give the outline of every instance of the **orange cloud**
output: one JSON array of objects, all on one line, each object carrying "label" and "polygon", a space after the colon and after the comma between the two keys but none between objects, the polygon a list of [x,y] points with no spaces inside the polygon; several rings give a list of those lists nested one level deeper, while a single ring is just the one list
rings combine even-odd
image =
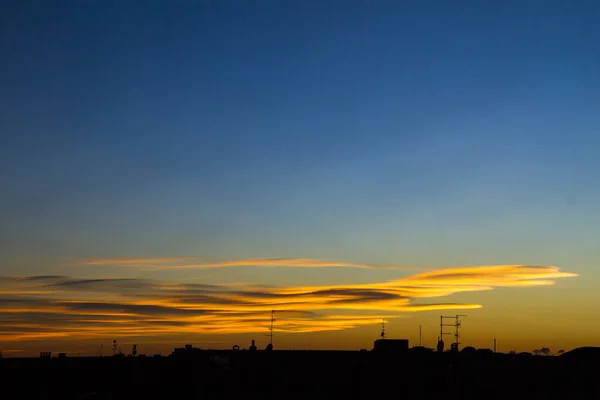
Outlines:
[{"label": "orange cloud", "polygon": [[380,322],[382,318],[395,318],[403,313],[430,310],[465,309],[480,308],[481,304],[463,304],[439,302],[423,303],[423,299],[432,298],[438,299],[459,292],[492,290],[498,287],[527,287],[553,284],[555,279],[578,276],[551,266],[505,265],[445,269],[418,274],[391,281],[368,284],[289,287],[272,288],[251,286],[164,282],[140,279],[77,279],[61,276],[47,276],[7,278],[0,279],[0,342],[13,342],[54,338],[82,339],[114,337],[157,337],[177,334],[265,332],[269,326],[271,309],[277,314],[276,330],[284,332],[306,332],[342,330]]}]

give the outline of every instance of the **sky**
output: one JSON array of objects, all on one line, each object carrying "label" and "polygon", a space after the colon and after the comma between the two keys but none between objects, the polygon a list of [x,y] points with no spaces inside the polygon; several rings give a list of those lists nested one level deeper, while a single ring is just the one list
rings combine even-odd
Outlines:
[{"label": "sky", "polygon": [[464,314],[462,343],[490,349],[496,336],[499,350],[567,349],[600,343],[600,270],[600,184],[600,74],[600,5],[593,1],[284,1],[153,1],[96,1],[11,1],[0,15],[0,348],[5,356],[34,355],[42,351],[95,354],[116,340],[125,352],[136,343],[140,353],[166,353],[188,342],[202,348],[246,347],[254,338],[260,349],[267,345],[271,311],[275,310],[275,349],[371,349],[385,320],[387,335],[417,342],[421,324],[423,344],[434,348],[439,334],[439,315]]}]

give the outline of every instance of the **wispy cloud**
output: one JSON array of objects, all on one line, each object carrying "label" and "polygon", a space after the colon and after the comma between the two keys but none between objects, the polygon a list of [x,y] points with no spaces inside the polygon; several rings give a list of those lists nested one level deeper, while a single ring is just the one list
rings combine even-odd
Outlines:
[{"label": "wispy cloud", "polygon": [[183,258],[142,258],[120,259],[97,259],[85,260],[79,263],[81,265],[94,266],[98,266],[102,265],[106,266],[125,267],[146,271],[157,270],[186,270],[220,268],[233,267],[288,267],[311,268],[370,268],[387,269],[410,270],[419,270],[423,269],[422,267],[394,265],[364,264],[338,261],[310,259],[304,258],[281,258],[247,259],[212,262],[201,262],[200,258],[188,257]]},{"label": "wispy cloud", "polygon": [[491,290],[497,287],[527,287],[553,284],[556,279],[578,276],[551,266],[506,265],[446,269],[422,273],[396,280],[372,284],[288,287],[266,287],[165,282],[142,279],[80,279],[53,276],[39,277],[5,277],[0,283],[0,342],[11,342],[57,338],[83,339],[113,337],[186,335],[201,333],[230,333],[263,332],[268,328],[270,310],[277,312],[276,330],[287,332],[309,332],[348,329],[362,325],[378,323],[383,318],[395,318],[403,313],[432,310],[480,308],[480,304],[445,303],[438,301],[424,304],[423,299],[444,297],[458,292]]},{"label": "wispy cloud", "polygon": [[188,262],[191,260],[197,260],[198,257],[169,257],[165,258],[100,258],[84,260],[81,264],[88,265],[134,265],[157,264],[173,263]]}]

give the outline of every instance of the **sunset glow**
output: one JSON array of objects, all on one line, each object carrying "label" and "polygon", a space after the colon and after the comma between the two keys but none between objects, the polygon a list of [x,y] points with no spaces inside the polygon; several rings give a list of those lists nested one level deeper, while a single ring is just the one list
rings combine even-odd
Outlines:
[{"label": "sunset glow", "polygon": [[[553,267],[508,265],[444,269],[422,273],[390,281],[371,284],[285,287],[280,288],[251,286],[164,282],[150,279],[79,279],[62,276],[42,276],[3,278],[0,285],[2,328],[0,341],[9,343],[18,341],[57,338],[81,339],[119,337],[157,337],[176,334],[232,334],[265,332],[269,326],[272,309],[277,315],[276,331],[294,333],[347,330],[363,325],[378,324],[383,319],[394,319],[403,313],[436,310],[459,310],[481,308],[482,304],[443,302],[441,298],[460,292],[488,291],[498,287],[526,287],[553,284],[555,279],[578,276]],[[322,261],[303,260],[304,265],[325,265]],[[435,302],[425,303],[421,301],[435,297]]]}]

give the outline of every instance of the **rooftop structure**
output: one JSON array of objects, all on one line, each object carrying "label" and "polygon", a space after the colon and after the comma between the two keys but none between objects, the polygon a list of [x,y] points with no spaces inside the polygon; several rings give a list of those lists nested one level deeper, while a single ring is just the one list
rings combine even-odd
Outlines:
[{"label": "rooftop structure", "polygon": [[373,350],[376,351],[396,352],[399,351],[407,351],[409,347],[409,339],[379,339],[374,341],[374,346]]}]

